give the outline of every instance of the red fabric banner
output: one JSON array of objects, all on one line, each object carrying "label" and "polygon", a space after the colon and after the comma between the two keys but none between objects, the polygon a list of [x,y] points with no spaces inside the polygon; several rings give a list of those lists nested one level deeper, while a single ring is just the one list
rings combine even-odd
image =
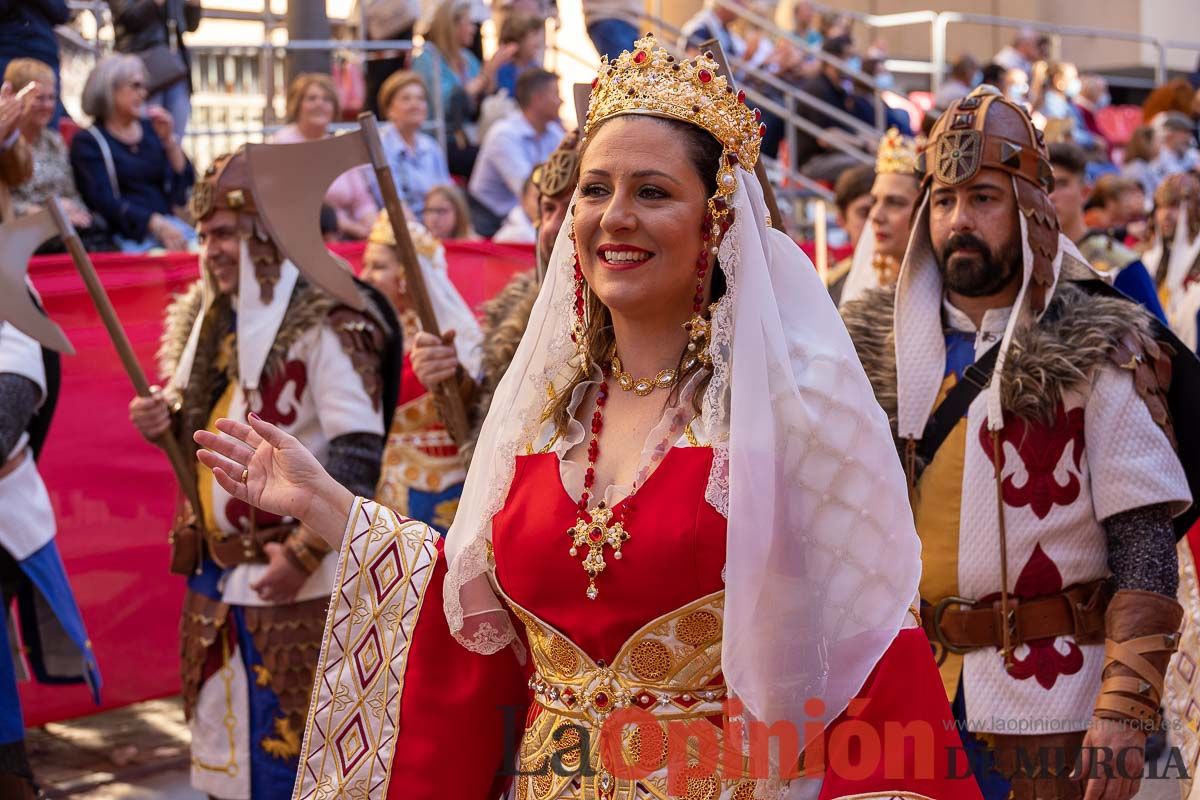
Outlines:
[{"label": "red fabric banner", "polygon": [[[168,573],[167,535],[175,497],[174,479],[163,454],[142,440],[128,420],[127,407],[134,392],[79,276],[67,256],[34,258],[29,270],[50,315],[65,329],[78,354],[64,358],[61,396],[40,467],[57,514],[58,542],[103,675],[103,708],[113,708],[178,692],[178,623],[184,580]],[[132,256],[101,254],[93,259],[147,376],[157,381],[154,359],[167,303],[199,275],[196,255]],[[469,242],[446,244],[450,275],[469,304],[476,306],[499,291],[515,272],[533,267],[532,247]],[[44,686],[30,682],[20,685],[26,723],[31,726],[98,712],[84,686]],[[357,267],[364,245],[354,244],[334,248]]]}]

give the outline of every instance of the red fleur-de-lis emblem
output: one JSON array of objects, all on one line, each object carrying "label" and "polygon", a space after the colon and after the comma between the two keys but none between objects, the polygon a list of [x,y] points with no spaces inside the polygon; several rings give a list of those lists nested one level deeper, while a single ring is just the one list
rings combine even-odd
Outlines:
[{"label": "red fleur-de-lis emblem", "polygon": [[[1045,689],[1051,689],[1060,675],[1072,675],[1078,673],[1083,665],[1083,655],[1077,644],[1072,641],[1064,640],[1066,651],[1062,653],[1055,645],[1057,640],[1053,637],[1024,641],[1029,651],[1024,658],[1014,657],[1008,672],[1015,679],[1026,680],[1032,677]],[[1063,587],[1061,574],[1054,562],[1038,544],[1023,568],[1014,587],[1013,595],[1022,601],[1061,592]],[[998,599],[1000,595],[992,595],[989,599]]]},{"label": "red fleur-de-lis emblem", "polygon": [[[1006,414],[1004,427],[1000,432],[1003,463],[1001,468],[1007,465],[1009,444],[1023,465],[1026,475],[1024,483],[1018,486],[1011,471],[1002,481],[1002,491],[1005,504],[1016,508],[1029,506],[1038,519],[1044,519],[1055,505],[1069,505],[1078,499],[1081,489],[1081,466],[1084,449],[1084,409],[1079,407],[1067,412],[1060,402],[1053,425],[1031,422]],[[993,454],[992,435],[984,421],[979,430],[979,441],[991,463]],[[1068,447],[1072,447],[1065,483],[1060,483],[1055,473]]]}]

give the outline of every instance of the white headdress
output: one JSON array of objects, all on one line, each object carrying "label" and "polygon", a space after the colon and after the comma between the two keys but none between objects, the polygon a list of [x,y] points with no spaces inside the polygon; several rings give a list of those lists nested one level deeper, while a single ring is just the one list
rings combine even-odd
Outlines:
[{"label": "white headdress", "polygon": [[[793,240],[769,227],[761,188],[749,172],[758,148],[747,162],[745,144],[718,135],[729,151],[742,156],[726,184],[735,217],[719,247],[719,263],[728,284],[712,315],[712,377],[702,401],[701,428],[717,434],[705,498],[728,519],[725,616],[722,667],[732,694],[743,702],[752,720],[789,721],[804,731],[806,699],[823,699],[825,723],[835,718],[858,691],[903,624],[916,592],[920,569],[919,546],[891,433],[845,330],[813,267]],[[491,519],[505,501],[514,472],[514,460],[539,429],[549,386],[573,357],[574,248],[569,216],[559,235],[525,335],[494,396],[446,545],[449,570],[445,585],[445,609],[451,631],[468,649],[494,653],[516,637],[487,578]],[[690,121],[712,132],[720,125],[705,123],[722,109],[694,100],[703,92],[724,98],[725,84],[711,59],[671,63],[649,36],[602,70],[589,115],[588,134],[604,119],[621,114],[648,114]],[[679,113],[659,102],[664,95],[693,93]],[[605,73],[622,81],[620,95],[606,92]]]}]

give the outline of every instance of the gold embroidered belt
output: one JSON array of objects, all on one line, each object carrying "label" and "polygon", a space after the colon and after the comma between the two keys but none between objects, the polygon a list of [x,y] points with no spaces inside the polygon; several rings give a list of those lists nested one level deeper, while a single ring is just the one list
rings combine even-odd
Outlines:
[{"label": "gold embroidered belt", "polygon": [[[509,600],[512,609],[525,627],[535,670],[529,684],[537,707],[523,737],[518,762],[521,774],[516,778],[517,800],[561,800],[579,798],[603,800],[662,800],[680,795],[680,786],[668,787],[668,723],[690,722],[689,732],[708,725],[714,741],[720,741],[726,689],[720,670],[724,592],[717,592],[653,620],[628,639],[611,663],[594,660],[566,636]],[[704,763],[689,772],[686,796],[743,800],[753,797],[754,780],[723,776],[720,765]],[[619,736],[619,750],[601,748],[601,736]],[[704,760],[694,746],[689,746],[689,764]],[[641,767],[637,778],[622,777],[632,764]],[[610,718],[621,723],[620,729],[604,732]],[[608,763],[619,756],[624,764]]]}]

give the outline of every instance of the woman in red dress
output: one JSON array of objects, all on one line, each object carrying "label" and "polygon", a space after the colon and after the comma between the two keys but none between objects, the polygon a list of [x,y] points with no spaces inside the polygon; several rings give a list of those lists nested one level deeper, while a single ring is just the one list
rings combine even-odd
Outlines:
[{"label": "woman in red dress", "polygon": [[443,552],[428,528],[338,488],[296,442],[262,421],[218,423],[225,436],[198,435],[202,460],[227,489],[255,504],[300,518],[343,550],[302,760],[298,798],[598,798],[905,797],[976,798],[931,654],[911,611],[919,574],[919,544],[887,424],[819,278],[796,244],[770,228],[762,192],[751,172],[762,140],[757,118],[707,57],[676,61],[648,37],[601,69],[589,104],[577,192],[524,338],[495,394]]}]

